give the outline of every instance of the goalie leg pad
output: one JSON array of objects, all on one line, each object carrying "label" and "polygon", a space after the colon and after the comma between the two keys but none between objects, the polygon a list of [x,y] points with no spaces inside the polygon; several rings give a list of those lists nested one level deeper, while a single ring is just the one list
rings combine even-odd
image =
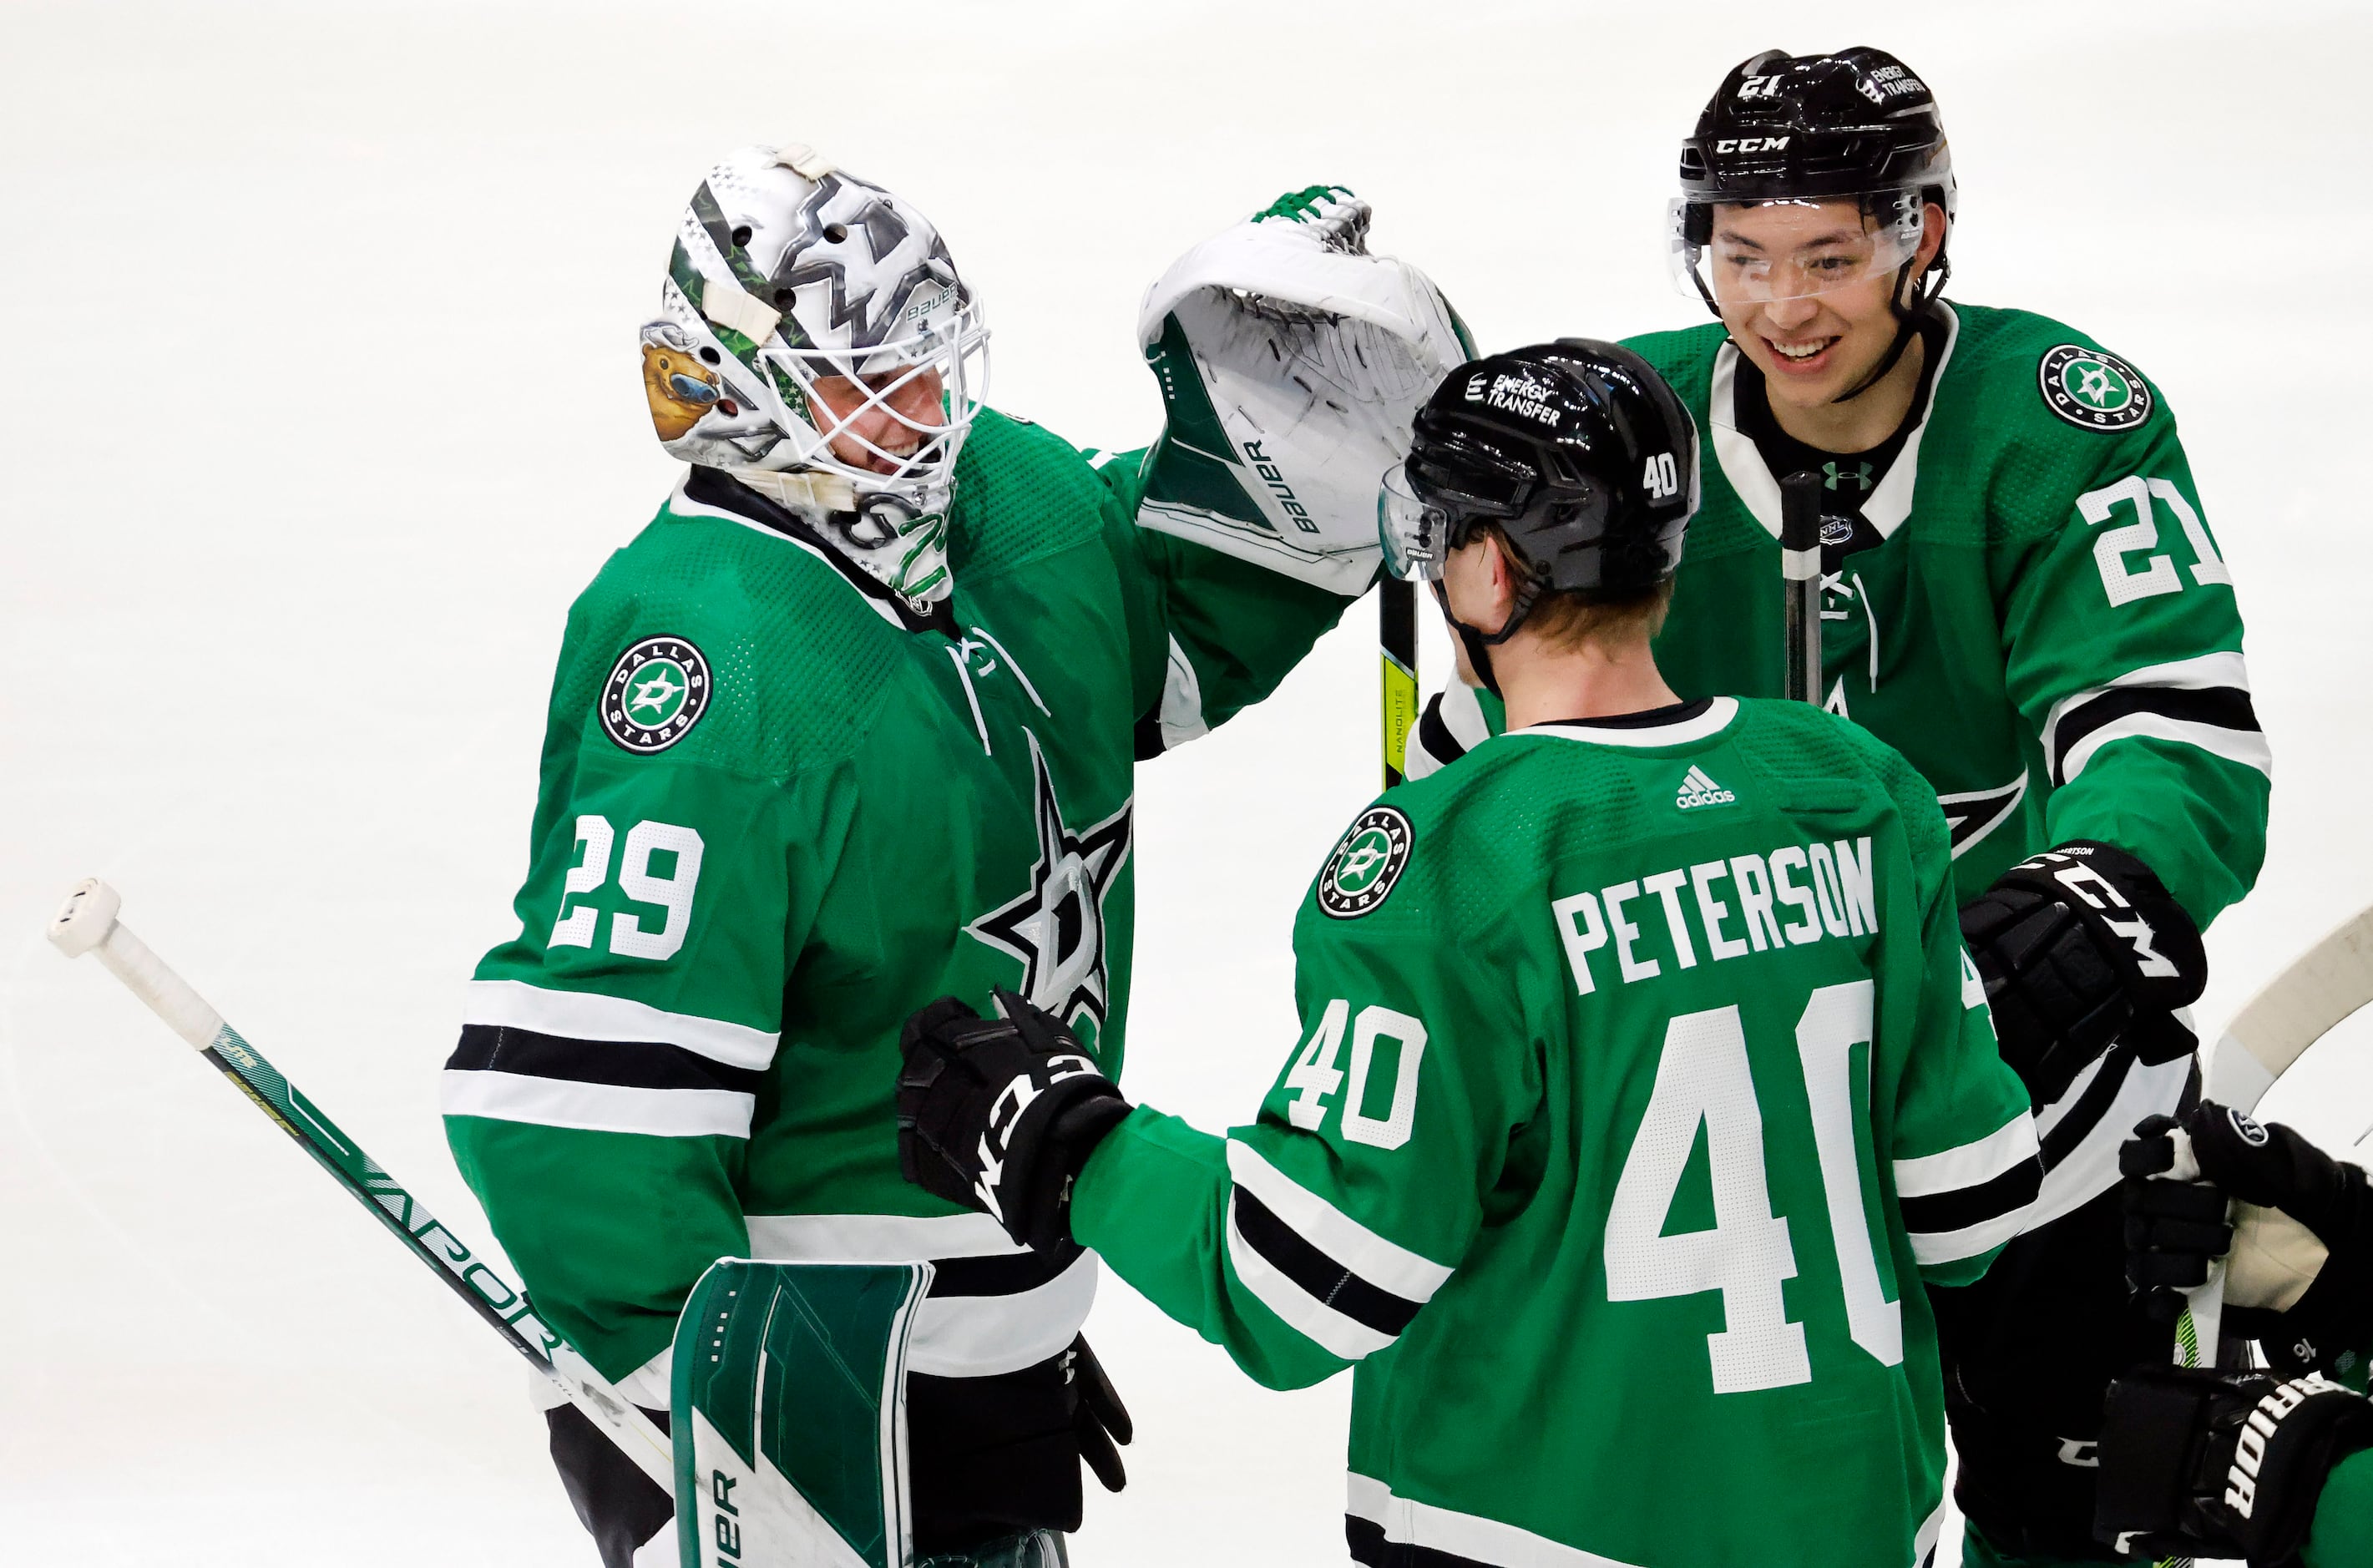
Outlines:
[{"label": "goalie leg pad", "polygon": [[932,1277],[929,1264],[797,1264],[724,1259],[697,1281],[679,1320],[672,1364],[678,1537],[682,1568],[798,1562],[825,1568],[903,1568],[914,1559],[904,1395],[911,1322]]}]

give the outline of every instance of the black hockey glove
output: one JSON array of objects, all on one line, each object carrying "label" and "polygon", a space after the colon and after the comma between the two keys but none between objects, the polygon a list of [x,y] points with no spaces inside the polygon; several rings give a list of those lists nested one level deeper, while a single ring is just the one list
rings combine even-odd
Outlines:
[{"label": "black hockey glove", "polygon": [[1128,1478],[1115,1445],[1128,1445],[1133,1439],[1133,1422],[1093,1351],[1081,1334],[1064,1353],[1064,1373],[1067,1394],[1071,1402],[1073,1426],[1081,1457],[1105,1489],[1116,1493],[1124,1489]]},{"label": "black hockey glove", "polygon": [[906,1179],[950,1201],[990,1213],[1018,1243],[1037,1248],[1068,1239],[1071,1182],[1095,1146],[1132,1108],[1075,1036],[1052,1015],[1001,988],[994,993],[1006,1017],[984,1019],[955,997],[942,998],[910,1015],[902,1033],[903,1065],[896,1098],[901,1171]]},{"label": "black hockey glove", "polygon": [[[2181,1305],[2177,1291],[2204,1282],[2210,1260],[2231,1250],[2235,1237],[2225,1210],[2228,1199],[2280,1211],[2306,1226],[2328,1253],[2305,1290],[2285,1310],[2228,1301],[2223,1318],[2227,1333],[2258,1341],[2277,1371],[2332,1370],[2340,1354],[2373,1346],[2373,1200],[2363,1168],[2330,1157],[2287,1126],[2259,1123],[2240,1112],[2204,1100],[2180,1120],[2159,1115],[2145,1119],[2121,1150],[2129,1283],[2147,1296],[2152,1313],[2171,1321]],[[2178,1176],[2179,1137],[2188,1142],[2192,1164]]]},{"label": "black hockey glove", "polygon": [[2096,1521],[2097,1539],[2122,1550],[2184,1557],[2244,1558],[2254,1568],[2291,1565],[2309,1534],[2327,1476],[2335,1462],[2373,1444],[2373,1408],[2363,1397],[2312,1374],[2289,1381],[2262,1373],[2145,1366],[2116,1381],[2108,1391],[2100,1445]]},{"label": "black hockey glove", "polygon": [[[2022,1077],[2039,1111],[2058,1101],[2087,1066],[2110,1047],[2138,1013],[2167,1013],[2197,999],[2205,981],[2205,953],[2195,925],[2145,865],[2131,855],[2106,844],[2079,839],[2012,866],[1987,892],[1960,910],[1961,933],[1985,988],[2003,1059]],[[2168,1059],[2191,1047],[2182,1031],[2153,1031],[2146,1045],[2137,1036],[2137,1054],[2145,1061]]]}]

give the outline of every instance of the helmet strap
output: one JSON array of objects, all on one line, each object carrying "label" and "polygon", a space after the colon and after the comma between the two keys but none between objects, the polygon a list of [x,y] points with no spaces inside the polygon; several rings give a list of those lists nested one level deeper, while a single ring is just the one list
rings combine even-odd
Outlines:
[{"label": "helmet strap", "polygon": [[1890,310],[1898,323],[1893,342],[1881,361],[1851,389],[1832,400],[1832,404],[1843,404],[1863,394],[1881,380],[1894,369],[1942,292],[1949,275],[1949,261],[1941,250],[1921,279],[1917,298],[1908,307],[1901,302],[1911,260],[1908,258],[1899,267],[1890,297]]},{"label": "helmet strap", "polygon": [[1505,699],[1491,665],[1490,649],[1509,640],[1520,628],[1539,597],[1539,585],[1528,580],[1520,585],[1504,624],[1498,632],[1487,634],[1458,618],[1451,609],[1443,579],[1436,578],[1430,585],[1449,626],[1458,636],[1472,669],[1491,696]]}]

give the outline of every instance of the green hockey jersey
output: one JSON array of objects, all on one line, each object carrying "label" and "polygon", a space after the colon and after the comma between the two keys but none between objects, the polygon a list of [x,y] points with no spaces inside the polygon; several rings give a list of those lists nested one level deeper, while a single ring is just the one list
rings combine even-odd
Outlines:
[{"label": "green hockey jersey", "polygon": [[[2203,928],[2250,889],[2262,860],[2272,761],[2252,708],[2231,579],[2204,521],[2171,411],[2147,379],[2071,328],[2031,312],[1969,306],[1941,307],[1946,325],[1926,414],[1861,509],[1878,540],[1825,570],[1824,658],[1828,702],[1900,751],[1932,784],[1951,825],[1960,896],[1973,897],[2016,860],[2073,837],[2114,842],[2145,860]],[[1710,457],[1656,661],[1682,695],[1780,695],[1783,660],[1778,483],[1733,409],[1740,357],[1718,322],[1626,340],[1669,380],[1697,419]],[[1461,687],[1420,731],[1420,773],[1455,755],[1485,728]]]},{"label": "green hockey jersey", "polygon": [[[2160,392],[2129,364],[2063,324],[2027,311],[1946,305],[1925,410],[1871,492],[1854,495],[1852,471],[1831,473],[1826,512],[1859,512],[1855,526],[1824,525],[1872,544],[1838,557],[1825,550],[1823,643],[1827,702],[1902,754],[1930,783],[1950,825],[1958,899],[1976,897],[2009,865],[2058,843],[2086,837],[2116,844],[2145,861],[2202,928],[2251,887],[2264,856],[2272,759],[2251,704],[2235,592],[2202,512],[2173,416]],[[1736,412],[1742,358],[1719,322],[1627,340],[1673,383],[1704,435],[1701,509],[1691,523],[1656,662],[1681,695],[1780,695],[1783,649],[1779,483]],[[2067,1212],[2116,1181],[2116,1145],[2141,1117],[2176,1108],[2191,1063],[2140,1064],[2122,1045],[2051,1124],[2051,1174],[2037,1222]],[[1428,705],[1412,736],[1409,774],[1421,778],[1502,726],[1497,701],[1455,681]]]},{"label": "green hockey jersey", "polygon": [[646,1369],[628,1392],[664,1406],[659,1363],[690,1285],[718,1258],[942,1263],[912,1339],[914,1370],[957,1377],[1012,1371],[1058,1353],[1075,1335],[1093,1293],[1093,1258],[1023,1257],[989,1217],[944,1206],[899,1177],[892,1103],[903,1019],[932,998],[953,993],[987,1009],[992,986],[1015,989],[1074,1024],[1118,1070],[1130,973],[1132,759],[1214,724],[1271,688],[1349,602],[1135,524],[1139,463],[1092,461],[1026,422],[983,414],[962,451],[951,521],[953,597],[926,616],[845,562],[797,518],[715,471],[698,468],[572,606],[551,697],[518,932],[479,964],[443,1088],[450,1139],[461,1167],[544,1316],[614,1379]]},{"label": "green hockey jersey", "polygon": [[1488,741],[1457,766],[1388,791],[1350,825],[1303,904],[1295,934],[1303,1036],[1252,1123],[1218,1139],[1140,1106],[1093,1154],[1077,1184],[1071,1228],[1126,1280],[1272,1387],[1306,1385],[1355,1362],[1348,1534],[1362,1562],[1733,1568],[1741,1563],[1910,1568],[1939,1530],[1945,1430],[1934,1322],[1918,1280],[1967,1282],[2014,1232],[2039,1183],[2036,1133],[2022,1085],[1998,1058],[1982,994],[1960,948],[1946,825],[1925,783],[1897,754],[1808,706],[1722,697],[1614,724],[1546,724]]}]

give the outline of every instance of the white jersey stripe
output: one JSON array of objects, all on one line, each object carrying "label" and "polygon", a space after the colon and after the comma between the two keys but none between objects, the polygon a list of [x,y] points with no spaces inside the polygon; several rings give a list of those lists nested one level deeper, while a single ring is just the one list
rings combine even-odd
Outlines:
[{"label": "white jersey stripe", "polygon": [[1395,1496],[1385,1482],[1353,1472],[1348,1475],[1347,1514],[1382,1527],[1386,1542],[1438,1551],[1503,1568],[1636,1568],[1632,1564],[1564,1544],[1499,1521]]},{"label": "white jersey stripe", "polygon": [[1280,1221],[1339,1266],[1371,1284],[1421,1306],[1454,1272],[1374,1233],[1279,1170],[1248,1145],[1232,1136],[1226,1145],[1228,1165],[1233,1182],[1258,1199]]},{"label": "white jersey stripe", "polygon": [[672,1012],[632,1000],[592,993],[550,989],[514,980],[468,981],[463,1004],[463,1024],[517,1028],[579,1040],[667,1043],[737,1069],[763,1070],[772,1062],[779,1036],[767,1030],[695,1015]]},{"label": "white jersey stripe", "polygon": [[1739,708],[1736,698],[1728,696],[1713,698],[1708,710],[1691,719],[1642,727],[1592,725],[1586,722],[1549,722],[1509,731],[1510,735],[1542,735],[1629,748],[1650,748],[1691,743],[1721,733],[1736,718]]},{"label": "white jersey stripe", "polygon": [[[1387,1542],[1445,1553],[1501,1568],[1637,1568],[1633,1564],[1557,1541],[1497,1520],[1396,1496],[1386,1482],[1355,1472],[1347,1473],[1347,1515],[1380,1527]],[[1906,1568],[1922,1568],[1941,1533],[1946,1509],[1942,1497],[1915,1532]]]},{"label": "white jersey stripe", "polygon": [[1245,1241],[1237,1223],[1236,1197],[1232,1193],[1225,1227],[1228,1258],[1240,1281],[1280,1319],[1328,1352],[1345,1360],[1356,1362],[1395,1342],[1394,1338],[1364,1325],[1316,1298],[1276,1267]]},{"label": "white jersey stripe", "polygon": [[2262,731],[2237,730],[2198,721],[2179,720],[2145,710],[2119,717],[2085,734],[2067,753],[2063,765],[2063,778],[2073,781],[2102,745],[2125,738],[2152,738],[2189,744],[2255,769],[2271,778],[2272,764],[2271,748]]},{"label": "white jersey stripe", "polygon": [[1941,1264],[1972,1257],[2003,1245],[2035,1227],[2030,1205],[2024,1205],[2003,1214],[1957,1231],[1939,1233],[1910,1233],[1908,1236],[1915,1260],[1921,1264]]},{"label": "white jersey stripe", "polygon": [[1985,1138],[1932,1154],[1894,1160],[1893,1169],[1899,1198],[1922,1198],[1981,1186],[2034,1157],[2039,1153],[2037,1126],[2033,1115],[2022,1113]]},{"label": "white jersey stripe", "polygon": [[[2045,1173],[2037,1200],[2026,1212],[2022,1229],[2033,1230],[2073,1211],[2121,1180],[2117,1153],[2136,1122],[2153,1114],[2175,1114],[2190,1078],[2194,1059],[2187,1056],[2157,1064],[2132,1063],[2115,1098],[2074,1149]],[[2074,1104],[2081,1082],[2053,1108]]]},{"label": "white jersey stripe", "polygon": [[[1035,1364],[1061,1352],[1078,1333],[1092,1305],[1099,1277],[1095,1256],[1084,1252],[1055,1278],[1033,1288],[999,1295],[929,1294],[917,1309],[910,1341],[908,1368],[927,1375],[955,1377],[994,1375]],[[1026,1252],[986,1212],[928,1217],[867,1214],[747,1215],[750,1257],[767,1261],[886,1263],[1021,1255]]]},{"label": "white jersey stripe", "polygon": [[1445,727],[1461,745],[1470,751],[1491,737],[1489,723],[1481,709],[1477,689],[1459,679],[1454,678],[1446,684],[1440,696],[1440,716]]},{"label": "white jersey stripe", "polygon": [[754,1108],[754,1095],[726,1090],[640,1088],[479,1071],[445,1071],[440,1077],[443,1115],[468,1116],[559,1128],[668,1137],[721,1136],[748,1139]]},{"label": "white jersey stripe", "polygon": [[946,1258],[1022,1255],[1027,1250],[1011,1238],[995,1219],[983,1211],[929,1217],[869,1214],[747,1215],[746,1221],[752,1257],[767,1260],[892,1263]]}]

